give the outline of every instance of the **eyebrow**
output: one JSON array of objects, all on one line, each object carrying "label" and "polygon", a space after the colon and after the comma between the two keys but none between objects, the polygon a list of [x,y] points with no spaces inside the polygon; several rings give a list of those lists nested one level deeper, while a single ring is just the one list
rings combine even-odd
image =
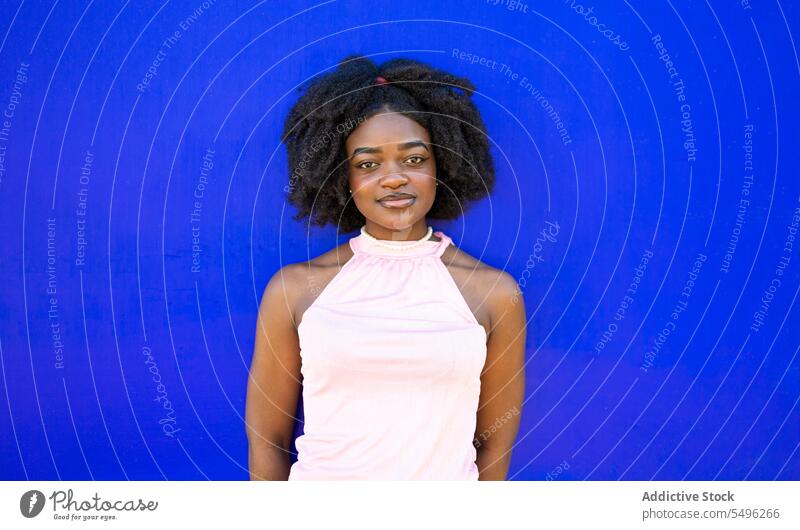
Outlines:
[{"label": "eyebrow", "polygon": [[[422,147],[429,151],[427,146],[422,140],[418,140],[411,141],[399,144],[398,148],[401,150],[406,150],[410,149],[414,147]],[[359,147],[353,150],[352,158],[361,153],[379,153],[383,150],[379,147]]]}]

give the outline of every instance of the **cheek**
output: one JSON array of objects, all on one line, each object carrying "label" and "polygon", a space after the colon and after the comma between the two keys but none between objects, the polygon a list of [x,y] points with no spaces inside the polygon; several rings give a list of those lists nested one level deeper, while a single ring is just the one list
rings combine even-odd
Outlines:
[{"label": "cheek", "polygon": [[436,196],[440,191],[441,186],[437,186],[435,178],[431,176],[426,176],[424,180],[421,181],[418,187],[425,195],[428,202],[432,204]]},{"label": "cheek", "polygon": [[353,202],[357,209],[363,213],[376,210],[379,206],[374,200],[376,191],[372,189],[369,182],[365,180],[357,180],[351,181],[351,188],[353,192],[350,196],[350,200]]},{"label": "cheek", "polygon": [[374,181],[370,179],[361,177],[358,177],[349,179],[349,185],[353,192],[353,199],[362,200],[367,197],[373,196],[375,192],[374,187]]}]

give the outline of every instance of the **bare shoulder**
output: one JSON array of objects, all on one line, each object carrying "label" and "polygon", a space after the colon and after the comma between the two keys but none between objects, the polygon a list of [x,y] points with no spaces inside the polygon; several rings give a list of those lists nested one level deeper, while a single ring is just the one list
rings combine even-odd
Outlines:
[{"label": "bare shoulder", "polygon": [[296,325],[300,323],[301,316],[319,294],[347,261],[353,256],[350,245],[346,242],[316,257],[308,260],[285,265],[273,274],[265,290],[264,297],[272,299],[274,303],[277,298],[285,305],[291,319]]},{"label": "bare shoulder", "polygon": [[[261,302],[262,307],[271,308],[276,308],[282,306],[292,309],[296,295],[302,272],[302,266],[298,263],[285,265],[272,274],[264,289]],[[291,311],[289,316],[291,319]]]},{"label": "bare shoulder", "polygon": [[312,259],[302,263],[303,266],[308,267],[315,267],[324,268],[337,267],[339,268],[352,257],[353,253],[348,241],[347,241]]},{"label": "bare shoulder", "polygon": [[482,262],[452,243],[441,257],[452,273],[460,275],[468,274],[470,277],[468,281],[472,286],[480,291],[484,300],[502,304],[503,300],[511,300],[518,296],[519,288],[518,284],[514,277],[507,272]]},{"label": "bare shoulder", "polygon": [[314,258],[285,265],[275,272],[269,282],[267,288],[275,290],[279,289],[296,292],[308,284],[309,276],[322,273],[331,269],[338,269],[353,256],[348,243],[344,243]]}]

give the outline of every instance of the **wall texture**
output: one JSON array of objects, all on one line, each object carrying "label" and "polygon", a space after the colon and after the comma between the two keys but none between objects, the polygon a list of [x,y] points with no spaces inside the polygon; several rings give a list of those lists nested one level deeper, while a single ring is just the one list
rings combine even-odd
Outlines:
[{"label": "wall texture", "polygon": [[455,222],[438,223],[465,251],[519,279],[528,313],[527,392],[509,478],[519,480],[628,479],[800,479],[800,330],[797,304],[800,284],[798,115],[800,12],[794,2],[595,1],[323,2],[185,0],[168,2],[122,1],[2,2],[0,8],[0,267],[3,283],[0,301],[0,479],[247,479],[244,395],[259,299],[267,280],[281,265],[314,257],[348,236],[295,223],[282,190],[289,180],[279,131],[300,83],[333,67],[348,53],[365,53],[379,62],[404,55],[472,78],[491,138],[498,174],[496,192]]}]

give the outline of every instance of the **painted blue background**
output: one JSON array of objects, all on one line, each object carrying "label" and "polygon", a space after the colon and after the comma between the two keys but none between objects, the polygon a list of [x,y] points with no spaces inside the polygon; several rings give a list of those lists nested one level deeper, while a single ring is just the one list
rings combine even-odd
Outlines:
[{"label": "painted blue background", "polygon": [[[565,1],[368,2],[192,1],[0,3],[0,202],[0,255],[1,479],[247,479],[244,395],[260,293],[280,265],[310,258],[338,243],[333,229],[311,230],[293,221],[282,191],[288,177],[279,132],[299,82],[330,69],[347,53],[365,53],[380,62],[400,55],[421,59],[474,80],[499,171],[496,192],[459,221],[435,224],[467,251],[521,279],[529,320],[526,400],[509,477],[518,480],[607,479],[800,479],[800,378],[798,308],[800,248],[792,239],[800,200],[798,173],[799,10],[794,2]],[[200,256],[193,272],[193,236]]]}]

